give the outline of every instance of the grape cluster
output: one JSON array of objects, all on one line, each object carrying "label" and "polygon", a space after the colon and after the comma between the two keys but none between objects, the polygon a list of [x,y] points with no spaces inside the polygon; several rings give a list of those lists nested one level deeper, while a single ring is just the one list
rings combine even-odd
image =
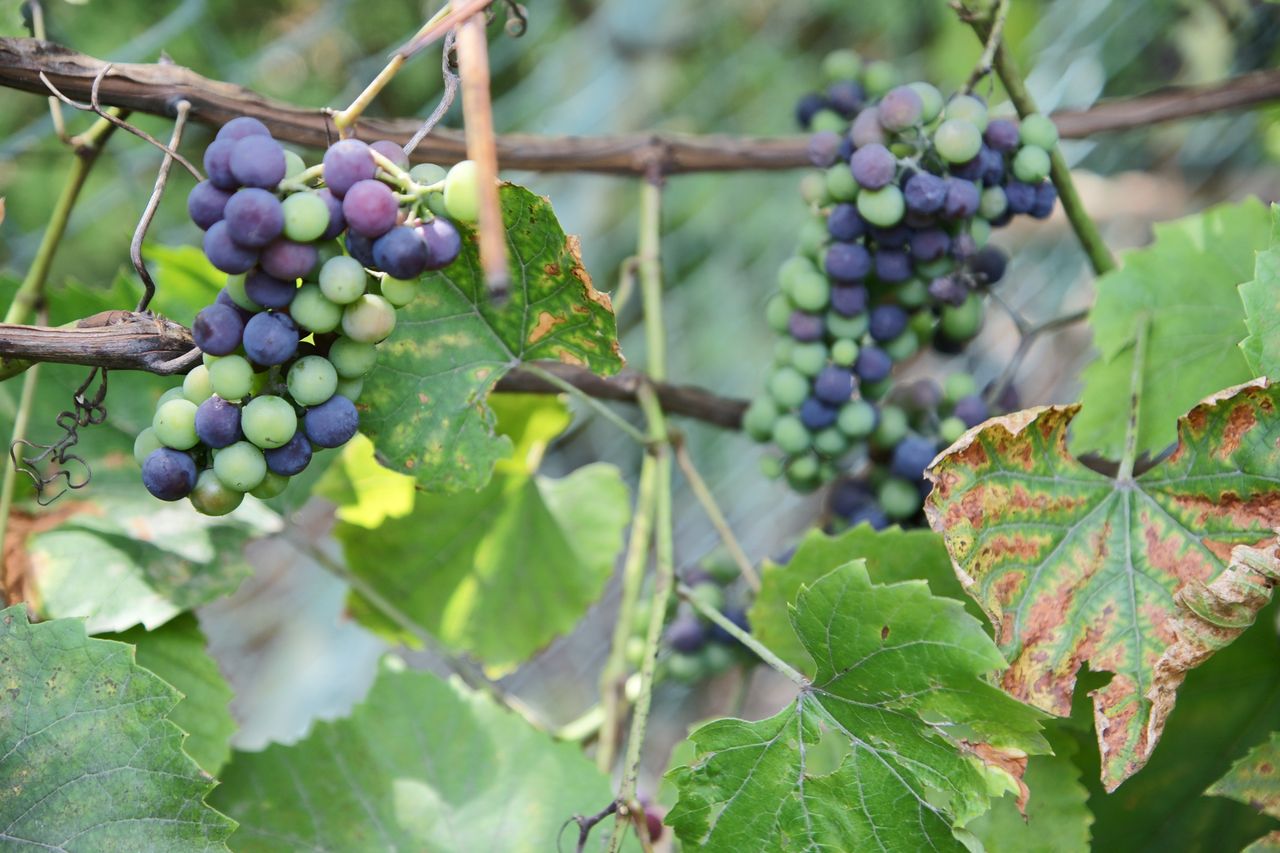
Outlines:
[{"label": "grape cluster", "polygon": [[308,169],[300,157],[280,145],[261,121],[243,116],[224,124],[203,156],[208,179],[195,186],[188,197],[188,214],[204,232],[203,251],[212,265],[229,277],[213,303],[196,313],[191,333],[204,361],[159,399],[152,424],[138,435],[134,448],[146,489],[163,501],[189,500],[198,511],[218,516],[236,509],[246,492],[265,499],[283,492],[289,477],[302,473],[317,450],[342,447],[359,429],[357,401],[380,344],[394,330],[397,309],[413,299],[419,275],[448,266],[460,253],[462,236],[446,214],[460,221],[475,221],[477,192],[474,164],[463,161],[449,170],[427,163],[408,170],[408,158],[396,143],[341,139],[325,151],[322,164]]},{"label": "grape cluster", "polygon": [[947,100],[929,83],[900,84],[892,67],[882,62],[865,63],[849,50],[828,55],[822,66],[830,84],[823,93],[804,96],[795,113],[800,125],[813,131],[807,153],[819,172],[806,175],[800,188],[814,215],[802,228],[797,252],[778,271],[779,290],[766,305],[766,321],[780,335],[765,390],[744,413],[744,429],[755,439],[778,446],[784,458],[766,458],[766,474],[785,477],[796,490],[811,491],[869,457],[877,476],[859,479],[860,498],[840,501],[851,516],[881,513],[896,521],[911,517],[919,508],[922,470],[959,423],[971,425],[988,417],[986,403],[974,394],[936,395],[934,405],[947,401],[947,411],[922,411],[913,419],[902,406],[888,403],[894,366],[928,345],[943,353],[956,353],[982,328],[984,291],[1003,277],[1008,257],[988,241],[992,231],[1020,214],[1046,218],[1056,205],[1056,191],[1047,178],[1058,131],[1046,116],[1006,117],[972,94],[958,94]]}]

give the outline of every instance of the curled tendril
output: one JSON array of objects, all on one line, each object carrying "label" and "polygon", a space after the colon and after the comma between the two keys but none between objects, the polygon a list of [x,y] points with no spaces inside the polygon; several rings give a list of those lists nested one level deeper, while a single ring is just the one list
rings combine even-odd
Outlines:
[{"label": "curled tendril", "polygon": [[523,36],[528,29],[528,12],[524,5],[513,0],[504,0],[507,11],[507,18],[504,29],[507,35],[516,38]]},{"label": "curled tendril", "polygon": [[[107,369],[94,367],[73,395],[74,409],[61,412],[54,421],[64,434],[53,444],[39,444],[25,440],[14,441],[10,448],[10,455],[16,470],[31,479],[37,491],[37,502],[42,506],[50,505],[69,490],[78,490],[88,485],[92,479],[92,469],[82,457],[70,451],[79,441],[78,429],[104,423],[108,415],[105,403],[108,388]],[[48,487],[60,479],[66,483],[55,495],[47,496]],[[39,451],[35,456],[28,456],[21,452],[21,446]],[[89,394],[96,379],[99,385]]]}]

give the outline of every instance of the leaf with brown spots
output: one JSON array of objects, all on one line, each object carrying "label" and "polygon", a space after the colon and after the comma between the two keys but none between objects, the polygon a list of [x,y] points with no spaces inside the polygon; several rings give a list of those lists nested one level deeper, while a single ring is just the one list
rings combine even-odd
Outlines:
[{"label": "leaf with brown spots", "polygon": [[[1280,819],[1280,733],[1273,733],[1268,741],[1255,747],[1245,756],[1234,764],[1229,772],[1210,787],[1206,793],[1229,798],[1246,804],[1269,816]],[[1245,853],[1258,853],[1277,849],[1280,844],[1280,832],[1272,832],[1247,847]]]},{"label": "leaf with brown spots", "polygon": [[359,402],[362,429],[375,443],[381,460],[394,469],[413,474],[426,490],[447,492],[481,489],[489,480],[494,464],[510,452],[509,440],[494,431],[494,418],[485,398],[504,373],[523,362],[554,361],[586,367],[604,376],[615,372],[623,365],[609,296],[595,291],[581,261],[577,239],[564,235],[548,201],[519,186],[505,184],[500,191],[511,268],[512,294],[501,307],[489,301],[474,232],[463,227],[463,249],[458,259],[444,270],[423,276],[418,297],[400,311],[393,337],[380,346],[378,364],[367,380]]},{"label": "leaf with brown spots", "polygon": [[[1144,765],[1161,733],[1164,716],[1152,716],[1157,664],[1176,642],[1180,611],[1174,595],[1190,584],[1210,585],[1222,574],[1234,546],[1273,544],[1280,519],[1280,389],[1261,380],[1209,397],[1178,422],[1179,446],[1169,458],[1134,480],[1117,481],[1090,470],[1068,455],[1065,434],[1079,406],[1037,408],[994,419],[970,431],[940,456],[927,474],[935,485],[926,507],[931,526],[942,533],[960,579],[995,624],[998,642],[1011,663],[1002,683],[1013,695],[1054,714],[1068,715],[1079,667],[1114,673],[1110,683],[1092,694],[1102,759],[1102,780],[1110,791]],[[1160,700],[1172,706],[1171,694]]]}]

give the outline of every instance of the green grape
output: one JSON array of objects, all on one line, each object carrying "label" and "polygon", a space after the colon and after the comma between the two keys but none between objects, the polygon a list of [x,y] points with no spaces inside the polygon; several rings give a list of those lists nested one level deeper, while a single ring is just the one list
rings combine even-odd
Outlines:
[{"label": "green grape", "polygon": [[771,330],[780,333],[784,333],[788,331],[789,318],[795,307],[783,293],[776,293],[771,296],[766,304],[765,313],[766,321]]},{"label": "green grape", "polygon": [[838,413],[837,428],[844,434],[852,439],[861,439],[871,435],[875,429],[878,417],[875,407],[864,400],[854,400],[843,405]]},{"label": "green grape", "polygon": [[907,434],[909,427],[907,415],[901,408],[891,405],[883,405],[880,410],[879,422],[871,436],[871,442],[874,447],[883,450],[889,450],[895,447]]},{"label": "green grape", "polygon": [[408,305],[414,299],[418,292],[417,281],[396,279],[390,276],[384,276],[381,281],[381,295],[396,308]]},{"label": "green grape", "polygon": [[148,426],[139,432],[135,439],[133,451],[136,462],[141,465],[152,452],[164,446],[157,436],[153,427]]},{"label": "green grape", "polygon": [[821,109],[813,117],[810,125],[813,132],[820,132],[827,131],[837,133],[842,133],[848,125],[848,121],[834,111],[827,109]]},{"label": "green grape", "polygon": [[819,207],[827,204],[832,200],[827,193],[825,178],[823,173],[808,173],[801,179],[799,187],[801,197],[808,203]]},{"label": "green grape", "polygon": [[908,142],[901,141],[889,144],[889,151],[896,157],[900,159],[911,157],[918,153],[916,146]]},{"label": "green grape", "polygon": [[800,405],[809,394],[809,381],[803,374],[791,367],[783,367],[773,372],[768,381],[768,390],[773,399],[783,408],[792,408]]},{"label": "green grape", "polygon": [[939,156],[951,163],[965,163],[974,158],[979,152],[982,142],[982,134],[978,127],[971,121],[963,119],[945,119],[934,132],[934,146]]},{"label": "green grape", "polygon": [[1004,189],[998,186],[986,187],[981,193],[979,205],[979,216],[984,220],[995,220],[1005,213],[1007,206],[1007,199]]},{"label": "green grape", "polygon": [[172,399],[157,408],[152,424],[155,437],[167,447],[179,450],[186,450],[195,446],[198,442],[194,421],[197,405],[186,399]]},{"label": "green grape", "polygon": [[837,338],[846,338],[854,340],[860,339],[867,331],[869,324],[869,316],[865,313],[852,317],[846,317],[836,312],[832,311],[826,315],[826,326],[829,334]]},{"label": "green grape", "polygon": [[1018,180],[1028,183],[1035,184],[1041,182],[1048,176],[1051,166],[1049,153],[1045,149],[1029,145],[1025,145],[1019,149],[1013,160],[1012,167],[1015,176]]},{"label": "green grape", "polygon": [[779,413],[777,407],[769,397],[761,396],[752,401],[743,415],[743,427],[749,436],[762,443],[771,439],[774,425]]},{"label": "green grape", "polygon": [[817,457],[811,454],[807,454],[792,459],[787,463],[785,471],[786,478],[792,489],[802,493],[807,493],[815,490],[820,483],[819,479],[821,467]]},{"label": "green grape", "polygon": [[431,192],[427,194],[425,201],[428,210],[435,215],[439,216],[448,217],[449,215],[448,209],[445,203],[443,192]]},{"label": "green grape", "polygon": [[283,232],[285,237],[296,242],[310,242],[319,238],[329,226],[329,215],[328,208],[320,196],[310,192],[298,192],[283,200],[282,207],[284,219]]},{"label": "green grape", "polygon": [[863,81],[864,88],[870,98],[878,98],[900,83],[900,75],[896,68],[888,62],[879,60],[868,63],[865,67]]},{"label": "green grape", "polygon": [[943,398],[946,403],[953,404],[960,399],[977,393],[976,380],[968,373],[955,373],[946,377],[943,382]]},{"label": "green grape", "polygon": [[202,364],[192,369],[183,380],[182,390],[185,398],[198,405],[213,395],[213,390],[208,367]]},{"label": "green grape", "polygon": [[928,302],[928,294],[927,285],[922,278],[913,278],[897,286],[895,294],[898,301],[903,307],[910,309],[920,308]]},{"label": "green grape", "polygon": [[971,124],[980,132],[985,131],[988,123],[988,111],[986,106],[980,99],[967,95],[956,95],[946,104],[944,116],[946,120],[958,120],[965,121]]},{"label": "green grape", "polygon": [[[933,278],[948,274],[954,269],[954,263],[952,259],[944,257],[931,261],[916,264],[915,270],[922,278],[931,280]],[[927,298],[927,285],[925,285],[925,294]],[[905,287],[905,284],[898,287]],[[921,284],[925,283],[921,280]]]},{"label": "green grape", "polygon": [[883,398],[893,386],[893,382],[892,377],[888,377],[877,382],[869,383],[863,383],[860,388],[863,397],[869,400],[877,401]]},{"label": "green grape", "polygon": [[710,642],[699,652],[704,668],[712,675],[722,674],[730,669],[739,661],[733,649],[724,643]]},{"label": "green grape", "polygon": [[829,482],[835,479],[839,475],[839,470],[833,462],[829,461],[822,461],[819,465],[819,470],[818,477],[821,482]]},{"label": "green grape", "polygon": [[229,489],[239,492],[248,492],[261,484],[267,473],[265,457],[260,449],[247,441],[238,441],[214,453],[213,470],[223,485]]},{"label": "green grape", "polygon": [[815,270],[808,274],[795,276],[790,290],[787,294],[795,305],[804,310],[812,313],[820,311],[826,308],[830,298],[830,282],[826,277]]},{"label": "green grape", "polygon": [[974,293],[969,295],[961,306],[944,306],[942,311],[940,325],[942,332],[949,338],[955,341],[965,341],[975,336],[981,328],[984,314],[983,301],[978,294]]},{"label": "green grape", "polygon": [[937,322],[936,318],[931,310],[926,309],[918,311],[912,315],[909,324],[909,328],[921,339],[927,339],[931,337]]},{"label": "green grape", "polygon": [[339,376],[344,379],[355,379],[363,376],[375,365],[377,358],[376,347],[372,344],[360,342],[344,337],[340,337],[331,344],[328,356]]},{"label": "green grape", "polygon": [[825,170],[825,182],[827,194],[836,201],[847,202],[854,200],[858,196],[859,188],[847,163],[839,162]]},{"label": "green grape", "polygon": [[877,498],[882,510],[890,520],[901,521],[911,518],[920,509],[922,502],[918,486],[904,479],[896,477],[889,477],[882,483],[877,491]]},{"label": "green grape", "polygon": [[842,432],[836,427],[830,427],[820,432],[814,437],[813,444],[815,450],[826,457],[837,457],[843,454],[848,448],[848,440]]},{"label": "green grape", "polygon": [[979,218],[975,218],[969,221],[969,234],[973,238],[976,248],[982,248],[988,244],[992,231],[991,224],[985,219]]},{"label": "green grape", "polygon": [[257,396],[261,395],[272,381],[272,372],[267,369],[261,369],[263,370],[254,372],[250,382],[250,396]]},{"label": "green grape", "polygon": [[221,358],[209,367],[210,379],[214,393],[226,400],[233,401],[240,400],[250,393],[254,379],[253,367],[247,359],[238,355],[232,355]]},{"label": "green grape", "polygon": [[783,452],[790,454],[800,453],[808,449],[811,442],[811,434],[796,415],[784,415],[775,422],[773,433],[774,441]]},{"label": "green grape", "polygon": [[296,153],[285,148],[284,155],[286,165],[285,176],[286,180],[294,177],[302,172],[306,169],[306,165],[302,158]]},{"label": "green grape", "polygon": [[811,218],[802,224],[798,235],[797,246],[799,251],[811,260],[816,258],[819,253],[829,240],[829,236],[825,218]]},{"label": "green grape", "polygon": [[645,638],[638,636],[632,636],[627,639],[624,651],[625,658],[628,666],[634,669],[639,669],[643,661],[646,647],[646,643]]},{"label": "green grape", "polygon": [[783,365],[789,363],[797,343],[792,338],[780,338],[774,342],[773,351],[773,363],[776,365]]},{"label": "green grape", "polygon": [[215,356],[202,352],[202,364],[207,367],[211,367],[213,363],[223,357],[219,356]]},{"label": "green grape", "polygon": [[241,427],[246,438],[254,444],[263,449],[271,449],[280,447],[287,444],[297,430],[297,418],[294,409],[286,400],[277,396],[268,395],[255,397],[242,408]]},{"label": "green grape", "polygon": [[238,507],[243,499],[243,493],[227,488],[220,480],[212,469],[206,469],[199,474],[195,487],[189,498],[193,507],[203,514],[211,516],[220,516],[228,514]]},{"label": "green grape", "polygon": [[245,274],[227,276],[225,288],[232,302],[242,309],[256,313],[261,311],[261,307],[247,296],[245,289]]},{"label": "green grape", "polygon": [[691,684],[703,680],[708,674],[701,658],[695,655],[674,652],[666,659],[666,672],[673,679],[682,683]]},{"label": "green grape", "polygon": [[185,400],[186,398],[182,385],[168,389],[161,395],[156,404],[157,409],[172,400]]},{"label": "green grape", "polygon": [[445,180],[447,173],[446,169],[436,164],[430,163],[422,163],[413,166],[409,171],[410,178],[421,186],[430,186]]},{"label": "green grape", "polygon": [[926,124],[930,123],[942,113],[944,103],[942,95],[937,88],[926,82],[915,82],[907,85],[917,94],[921,101],[922,107],[921,121]]},{"label": "green grape", "polygon": [[289,477],[267,471],[263,480],[260,484],[249,492],[253,496],[262,500],[268,500],[282,494],[289,484]]},{"label": "green grape", "polygon": [[942,420],[939,425],[939,434],[941,439],[944,444],[948,445],[952,444],[960,438],[967,429],[965,423],[957,417],[952,416]]},{"label": "green grape", "polygon": [[761,474],[768,479],[777,479],[782,476],[783,470],[783,462],[774,456],[762,456],[760,459],[760,466]]},{"label": "green grape", "polygon": [[359,261],[347,256],[337,256],[327,261],[320,269],[319,282],[321,291],[330,301],[342,305],[352,303],[366,292],[367,275]]},{"label": "green grape", "polygon": [[908,328],[895,338],[884,345],[884,351],[897,363],[905,360],[916,353],[919,348],[919,341],[915,333]]},{"label": "green grape", "polygon": [[856,341],[850,338],[839,338],[831,346],[831,360],[838,365],[848,367],[853,365],[857,358],[860,349]]},{"label": "green grape", "polygon": [[797,344],[792,348],[791,365],[808,377],[816,376],[827,363],[829,355],[828,349],[824,344],[817,342]]},{"label": "green grape", "polygon": [[312,355],[297,360],[290,368],[287,375],[287,386],[290,394],[300,406],[315,406],[328,400],[335,392],[338,380],[336,370],[328,360],[320,356]]},{"label": "green grape", "polygon": [[363,390],[364,381],[363,377],[348,379],[339,379],[336,389],[336,393],[354,402],[358,400]]},{"label": "green grape", "polygon": [[372,294],[366,294],[344,308],[341,324],[343,332],[346,336],[359,342],[375,344],[387,338],[395,328],[396,318],[395,308],[385,298]]},{"label": "green grape", "polygon": [[317,261],[303,277],[303,281],[318,281],[320,271],[324,264],[336,257],[344,257],[343,250],[339,241],[333,240],[316,244],[317,256]]},{"label": "green grape", "polygon": [[690,591],[690,598],[701,603],[706,607],[715,610],[722,610],[724,606],[724,596],[723,591],[719,585],[713,582],[702,582],[693,586]]},{"label": "green grape", "polygon": [[444,192],[444,202],[451,218],[467,223],[477,222],[479,215],[479,197],[480,189],[477,163],[470,160],[463,160],[451,167],[445,177]]},{"label": "green grape", "polygon": [[1038,113],[1026,115],[1021,121],[1020,128],[1020,141],[1025,145],[1035,146],[1047,150],[1052,149],[1057,143],[1059,139],[1059,134],[1055,123],[1045,115]]},{"label": "green grape", "polygon": [[858,79],[863,69],[863,64],[859,55],[851,49],[840,49],[831,52],[824,57],[821,64],[822,73],[828,82],[838,82]]},{"label": "green grape", "polygon": [[859,194],[856,204],[859,213],[871,224],[882,227],[891,227],[901,220],[905,211],[905,202],[901,191],[897,186],[890,184],[878,190],[864,190]]},{"label": "green grape", "polygon": [[299,288],[290,306],[290,315],[297,325],[303,329],[316,333],[326,333],[335,330],[343,318],[343,307],[327,298],[318,284],[308,283]]},{"label": "green grape", "polygon": [[731,584],[737,580],[741,571],[736,561],[722,545],[714,550],[700,561],[699,566],[718,583],[723,586]]}]

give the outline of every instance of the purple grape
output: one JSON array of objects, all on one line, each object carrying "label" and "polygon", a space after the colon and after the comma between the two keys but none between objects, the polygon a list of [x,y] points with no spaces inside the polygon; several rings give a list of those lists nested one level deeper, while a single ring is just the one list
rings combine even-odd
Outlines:
[{"label": "purple grape", "polygon": [[1047,219],[1052,213],[1058,198],[1057,190],[1050,181],[1046,181],[1036,186],[1036,194],[1035,201],[1029,212],[1032,217],[1038,219]]},{"label": "purple grape", "polygon": [[797,124],[803,129],[808,129],[814,115],[828,106],[826,99],[821,94],[811,93],[804,96],[797,102],[794,113]]},{"label": "purple grape", "polygon": [[165,447],[152,451],[142,463],[142,480],[145,487],[154,497],[167,501],[176,501],[190,494],[195,485],[197,474],[195,463],[188,453]]},{"label": "purple grape", "polygon": [[283,149],[271,136],[249,135],[235,142],[230,155],[230,168],[237,181],[244,186],[273,189],[284,179],[287,167]]},{"label": "purple grape", "polygon": [[902,225],[896,225],[889,228],[875,227],[871,229],[871,234],[878,247],[885,248],[904,248],[908,243],[911,232],[909,228]]},{"label": "purple grape", "polygon": [[248,116],[239,116],[230,120],[217,131],[215,139],[222,140],[237,141],[248,136],[261,135],[270,137],[270,132],[266,125],[258,119]]},{"label": "purple grape", "polygon": [[380,237],[396,225],[399,205],[392,190],[387,185],[375,180],[364,180],[358,182],[347,191],[343,198],[343,211],[349,230],[373,239]]},{"label": "purple grape", "polygon": [[834,165],[837,159],[841,139],[840,135],[830,131],[821,131],[811,136],[808,143],[807,154],[809,162],[816,167],[824,169]]},{"label": "purple grape", "polygon": [[980,154],[962,164],[955,164],[951,166],[949,171],[952,176],[976,183],[980,183],[982,180],[984,165]]},{"label": "purple grape", "polygon": [[864,105],[866,98],[864,88],[855,81],[841,81],[832,84],[826,89],[827,104],[844,118],[852,118]]},{"label": "purple grape", "polygon": [[932,412],[936,410],[942,399],[942,389],[935,380],[929,378],[925,378],[906,385],[902,390],[903,394],[902,400],[905,406],[916,412]]},{"label": "purple grape", "polygon": [[284,363],[293,357],[297,350],[299,339],[297,326],[288,315],[274,312],[257,314],[244,326],[243,343],[245,352],[251,361],[260,366],[270,366]]},{"label": "purple grape", "polygon": [[1030,212],[1035,205],[1037,192],[1035,186],[1012,179],[1004,188],[1008,204],[1008,212],[1015,214],[1024,214]]},{"label": "purple grape", "polygon": [[[1011,412],[1021,409],[1020,396],[1016,388],[1011,383],[1006,385],[995,400],[995,405],[1000,412]],[[990,393],[993,383],[989,383],[984,390],[984,394]]]},{"label": "purple grape", "polygon": [[977,395],[969,395],[958,400],[954,406],[952,414],[965,423],[966,427],[972,428],[986,420],[989,416],[989,410],[983,398]]},{"label": "purple grape", "polygon": [[854,149],[854,145],[851,139],[847,136],[842,136],[840,145],[837,152],[837,162],[841,162],[847,164],[853,153]]},{"label": "purple grape", "polygon": [[854,387],[854,377],[848,368],[832,365],[828,365],[821,370],[815,378],[813,390],[814,397],[825,403],[838,406],[848,402],[852,395]]},{"label": "purple grape", "polygon": [[996,186],[1003,182],[1005,175],[1005,169],[1004,156],[999,152],[984,145],[976,158],[981,166],[981,181],[988,186]]},{"label": "purple grape", "polygon": [[835,241],[849,242],[855,240],[866,233],[867,225],[854,204],[836,204],[828,215],[827,226],[828,232]]},{"label": "purple grape", "polygon": [[224,209],[231,196],[227,191],[217,188],[211,181],[207,180],[199,183],[192,189],[188,197],[187,207],[190,218],[201,230],[206,230],[224,217]]},{"label": "purple grape", "polygon": [[832,279],[841,282],[856,282],[865,278],[871,270],[871,256],[865,247],[857,243],[838,242],[831,244],[827,251],[824,263],[825,270]]},{"label": "purple grape", "polygon": [[363,266],[373,268],[375,264],[372,249],[372,240],[348,230],[345,236],[345,245],[350,256],[360,262]]},{"label": "purple grape", "polygon": [[323,172],[326,185],[336,197],[341,198],[359,181],[372,179],[376,172],[376,166],[365,143],[354,139],[346,139],[333,144],[325,153],[323,160]]},{"label": "purple grape", "polygon": [[[414,229],[406,226],[396,226],[373,242],[373,251],[375,266],[395,278],[404,280],[415,279],[422,274],[428,262],[428,250],[425,243]],[[355,188],[347,197],[355,194]]]},{"label": "purple grape", "polygon": [[931,228],[914,232],[911,238],[911,255],[916,261],[925,262],[936,260],[945,256],[951,247],[951,239],[947,232],[938,228]]},{"label": "purple grape", "polygon": [[262,188],[245,188],[235,192],[225,206],[224,217],[231,238],[241,245],[252,248],[262,248],[282,234],[284,221],[282,205],[276,196]]},{"label": "purple grape", "polygon": [[269,274],[277,278],[290,282],[307,276],[317,265],[320,256],[315,244],[294,242],[285,238],[278,238],[263,249],[260,256],[260,266]]},{"label": "purple grape", "polygon": [[303,418],[306,435],[313,445],[324,448],[332,448],[341,446],[351,439],[358,430],[359,418],[355,405],[347,398],[336,393],[323,403],[307,410]]},{"label": "purple grape", "polygon": [[198,312],[195,317],[191,329],[194,342],[203,352],[216,356],[228,355],[235,351],[240,344],[245,323],[234,309],[215,302]]},{"label": "purple grape", "polygon": [[247,272],[257,261],[258,253],[252,249],[236,244],[229,235],[226,222],[225,220],[214,223],[206,232],[203,241],[203,250],[212,265],[223,273],[236,274]]},{"label": "purple grape", "polygon": [[691,614],[685,614],[678,617],[667,626],[664,636],[667,643],[674,651],[684,654],[695,654],[704,647],[708,639],[707,631],[703,622],[697,617]]},{"label": "purple grape", "polygon": [[860,285],[836,285],[831,288],[830,295],[831,306],[835,312],[845,317],[854,317],[860,315],[866,310],[868,299],[867,289]]},{"label": "purple grape", "polygon": [[882,188],[893,181],[896,171],[896,158],[883,144],[873,143],[857,149],[850,159],[852,173],[857,183],[863,188],[874,190]]},{"label": "purple grape", "polygon": [[1004,153],[1012,153],[1019,147],[1019,127],[1016,122],[1006,119],[990,119],[984,134],[984,139],[987,145],[994,150]]},{"label": "purple grape", "polygon": [[239,406],[213,395],[198,406],[195,417],[195,427],[196,433],[201,442],[212,448],[218,449],[229,446],[243,438],[241,427],[241,411]]},{"label": "purple grape", "polygon": [[890,521],[876,503],[870,503],[846,518],[850,526],[856,526],[863,523],[867,523],[876,531],[882,530],[890,526]]},{"label": "purple grape", "polygon": [[951,252],[952,256],[959,260],[963,261],[972,256],[977,249],[976,242],[970,233],[963,232],[956,235],[951,244]]},{"label": "purple grape", "polygon": [[268,469],[274,473],[286,476],[293,476],[303,471],[311,460],[313,453],[311,445],[307,438],[300,431],[294,433],[293,437],[283,446],[277,448],[264,450],[264,455]]},{"label": "purple grape", "polygon": [[925,470],[937,454],[937,449],[934,442],[917,435],[907,435],[894,449],[890,464],[890,471],[897,476],[913,482],[922,480]]},{"label": "purple grape", "polygon": [[928,286],[928,292],[931,298],[939,302],[956,306],[963,304],[968,294],[968,288],[956,277],[947,275],[934,278]]},{"label": "purple grape", "polygon": [[835,424],[838,416],[838,410],[834,407],[829,405],[814,397],[810,397],[803,402],[799,410],[799,417],[804,426],[813,433],[831,426]]},{"label": "purple grape", "polygon": [[880,125],[877,107],[871,106],[860,111],[851,124],[849,135],[854,145],[860,148],[876,144],[883,144],[886,139],[884,130]]},{"label": "purple grape", "polygon": [[329,216],[328,225],[319,240],[333,240],[346,229],[346,222],[342,212],[341,200],[335,196],[329,188],[325,187],[315,192],[326,205]]},{"label": "purple grape", "polygon": [[881,342],[889,341],[897,337],[906,329],[909,318],[908,313],[901,306],[890,304],[885,304],[872,309],[869,319],[869,331],[872,338]]},{"label": "purple grape", "polygon": [[978,283],[985,285],[994,284],[1003,278],[1007,267],[1008,257],[1002,250],[994,246],[986,246],[973,255],[969,263],[969,267]]},{"label": "purple grape", "polygon": [[834,514],[846,518],[865,507],[874,503],[874,497],[866,483],[855,480],[845,479],[835,483],[828,496],[828,506]]},{"label": "purple grape", "polygon": [[203,159],[204,168],[210,182],[216,187],[225,191],[234,191],[239,185],[230,168],[230,155],[235,142],[230,140],[215,140],[206,149]]},{"label": "purple grape", "polygon": [[889,283],[898,283],[908,280],[912,275],[913,268],[910,256],[904,251],[892,249],[881,249],[874,254],[874,264],[876,277],[882,282]]},{"label": "purple grape", "polygon": [[942,178],[927,172],[917,172],[906,181],[903,190],[904,199],[908,211],[925,214],[932,214],[942,209],[947,196],[947,182]]},{"label": "purple grape", "polygon": [[409,158],[400,145],[390,140],[379,140],[369,144],[369,149],[380,154],[405,171],[411,168]]},{"label": "purple grape", "polygon": [[234,309],[243,322],[247,322],[250,317],[252,317],[255,312],[245,310],[234,302],[228,290],[224,286],[218,293],[215,299],[216,304],[225,306]]},{"label": "purple grape", "polygon": [[442,269],[453,263],[460,253],[462,244],[461,236],[453,223],[443,217],[437,216],[431,220],[418,225],[414,229],[427,248],[428,259],[426,270],[436,270]]},{"label": "purple grape", "polygon": [[903,131],[919,123],[922,117],[923,103],[919,94],[910,86],[897,86],[884,94],[878,106],[881,125],[887,130],[894,132]]},{"label": "purple grape", "polygon": [[800,342],[812,342],[822,340],[825,334],[825,322],[821,316],[797,310],[790,315],[788,322],[788,332],[793,339]]},{"label": "purple grape", "polygon": [[[728,607],[723,611],[723,615],[736,626],[746,633],[750,633],[750,626],[746,610],[740,607]],[[719,625],[713,623],[709,630],[709,637],[713,641],[729,645],[737,644],[741,642]],[[658,837],[651,833],[651,838]]]},{"label": "purple grape", "polygon": [[972,218],[978,211],[980,200],[980,192],[976,184],[963,178],[953,177],[947,181],[947,193],[943,208],[943,215],[950,219]]},{"label": "purple grape", "polygon": [[872,345],[866,345],[861,348],[854,366],[854,371],[860,379],[869,383],[878,382],[888,377],[892,368],[892,360],[889,355],[879,348]]},{"label": "purple grape", "polygon": [[255,268],[246,275],[244,286],[245,293],[249,299],[264,308],[273,309],[280,309],[289,305],[298,291],[294,280],[285,281],[272,276],[260,269]]}]

